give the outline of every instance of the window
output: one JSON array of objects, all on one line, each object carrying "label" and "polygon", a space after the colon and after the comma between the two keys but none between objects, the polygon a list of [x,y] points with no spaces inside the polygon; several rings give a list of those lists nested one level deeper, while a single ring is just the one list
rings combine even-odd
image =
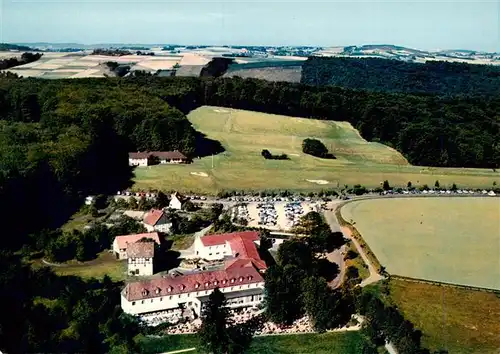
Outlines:
[{"label": "window", "polygon": [[144,300],[141,300],[141,304],[144,304]]},{"label": "window", "polygon": [[153,303],[153,299],[151,299],[151,303]]},{"label": "window", "polygon": [[173,299],[172,298],[172,296],[169,296],[169,300]]},{"label": "window", "polygon": [[163,297],[162,298],[161,296],[160,301],[163,301]]},{"label": "window", "polygon": [[209,253],[209,256],[212,256],[212,253]]},{"label": "window", "polygon": [[137,303],[134,302],[132,302],[132,306],[133,306]]}]

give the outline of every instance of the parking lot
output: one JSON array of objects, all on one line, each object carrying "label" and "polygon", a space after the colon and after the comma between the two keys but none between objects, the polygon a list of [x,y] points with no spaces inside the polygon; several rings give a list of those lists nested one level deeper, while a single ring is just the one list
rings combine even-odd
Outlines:
[{"label": "parking lot", "polygon": [[285,202],[253,202],[249,203],[244,206],[239,206],[235,207],[235,216],[240,219],[245,217],[248,221],[248,226],[253,227],[260,227],[272,230],[288,231],[289,230],[298,223],[301,217],[311,211],[321,211],[321,207],[319,203],[297,201]]}]

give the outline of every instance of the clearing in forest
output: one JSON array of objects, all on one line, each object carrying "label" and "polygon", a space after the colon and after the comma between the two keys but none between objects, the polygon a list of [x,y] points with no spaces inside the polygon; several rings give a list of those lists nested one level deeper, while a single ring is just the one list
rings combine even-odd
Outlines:
[{"label": "clearing in forest", "polygon": [[[348,185],[360,184],[370,188],[379,186],[382,181],[389,180],[392,185],[405,187],[410,180],[414,186],[426,184],[432,187],[437,179],[444,186],[451,186],[454,182],[459,187],[491,187],[495,180],[500,181],[500,173],[481,169],[443,168],[429,168],[409,165],[406,159],[397,151],[380,143],[368,142],[360,137],[359,133],[350,123],[289,117],[220,107],[204,106],[190,112],[188,118],[196,130],[221,143],[226,151],[213,157],[195,158],[191,165],[161,165],[135,169],[135,190],[160,189],[199,193],[215,193],[222,190],[276,190],[307,191],[336,188]],[[337,159],[321,159],[302,153],[302,141],[306,138],[320,139]],[[266,160],[261,155],[262,149],[267,149],[273,154],[287,154],[290,160]],[[307,181],[329,181],[326,185]],[[204,178],[198,177],[201,171],[208,176]]]}]

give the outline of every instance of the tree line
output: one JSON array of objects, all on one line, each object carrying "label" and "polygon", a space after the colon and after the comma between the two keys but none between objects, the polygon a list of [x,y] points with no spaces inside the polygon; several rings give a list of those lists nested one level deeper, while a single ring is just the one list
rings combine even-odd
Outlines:
[{"label": "tree line", "polygon": [[[109,106],[107,114],[112,117],[116,132],[126,140],[129,148],[145,149],[176,148],[187,154],[201,154],[210,150],[222,151],[219,143],[209,141],[193,130],[183,115],[202,105],[214,105],[301,117],[351,122],[366,140],[383,143],[400,151],[412,164],[429,166],[497,168],[500,164],[500,144],[496,138],[500,133],[498,113],[500,106],[500,98],[487,96],[449,96],[422,94],[373,92],[331,87],[316,87],[302,84],[267,82],[263,80],[232,78],[162,78],[154,76],[103,80],[96,79],[50,82],[30,80],[4,80],[13,82],[7,86],[17,94],[0,93],[0,107],[8,105],[7,111],[15,110],[18,120],[27,120],[31,114],[59,101],[54,91],[63,91],[67,97],[74,90],[73,100],[89,94],[81,91],[93,89],[93,97],[103,97],[98,103],[82,102],[81,106],[91,105],[94,115],[104,115],[96,107],[102,106],[101,101]],[[168,122],[158,118],[161,105],[157,100],[165,100],[168,105]],[[140,114],[138,107],[144,107],[145,114]],[[166,134],[166,126],[175,133]]]},{"label": "tree line", "polygon": [[100,281],[94,279],[85,281],[78,277],[59,277],[46,267],[35,270],[23,264],[19,256],[0,250],[0,266],[3,271],[0,275],[0,312],[0,349],[5,352],[14,354],[36,352],[49,353],[123,353],[138,352],[133,339],[141,330],[137,322],[131,317],[123,313],[116,299],[119,298],[122,285],[114,282],[106,276]]},{"label": "tree line", "polygon": [[36,61],[41,58],[43,54],[39,53],[33,53],[27,52],[22,54],[20,58],[14,57],[8,58],[1,60],[0,61],[0,70],[3,70],[8,69],[13,67],[30,63]]},{"label": "tree line", "polygon": [[384,92],[393,92],[416,93],[448,95],[482,95],[495,96],[500,94],[500,67],[492,65],[478,65],[441,61],[428,61],[424,63],[416,63],[378,58],[341,58],[311,57],[303,64],[301,82],[308,85],[323,86],[327,85]]}]

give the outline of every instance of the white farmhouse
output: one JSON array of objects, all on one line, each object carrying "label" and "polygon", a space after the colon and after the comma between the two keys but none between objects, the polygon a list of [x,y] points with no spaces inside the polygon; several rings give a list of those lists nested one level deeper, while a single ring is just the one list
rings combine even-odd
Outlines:
[{"label": "white farmhouse", "polygon": [[137,166],[144,167],[153,164],[152,159],[154,156],[160,164],[175,164],[188,163],[188,158],[179,151],[175,150],[176,151],[162,151],[140,152],[129,152],[129,166]]},{"label": "white farmhouse", "polygon": [[118,259],[127,259],[127,248],[131,245],[144,238],[151,239],[160,246],[160,241],[159,236],[157,232],[153,232],[151,233],[134,234],[128,235],[118,236],[114,238],[112,249]]},{"label": "white farmhouse", "polygon": [[259,233],[255,231],[245,231],[225,234],[207,235],[196,239],[194,243],[194,253],[195,257],[210,260],[220,260],[228,257],[234,257],[240,259],[250,259],[258,269],[266,269],[265,262],[261,260],[256,246],[260,243]]},{"label": "white farmhouse", "polygon": [[149,153],[145,152],[131,152],[133,153],[129,153],[129,166],[142,166],[140,167],[148,166],[149,157]]},{"label": "white farmhouse", "polygon": [[153,266],[155,247],[155,242],[143,242],[139,241],[128,245],[126,252],[127,256],[128,268],[128,275],[146,276],[154,275],[154,264]]},{"label": "white farmhouse", "polygon": [[179,193],[178,192],[174,192],[176,193],[171,194],[170,202],[169,204],[169,208],[177,210],[181,210],[183,205],[186,200],[186,198]]},{"label": "white farmhouse", "polygon": [[169,233],[172,227],[172,223],[169,219],[164,211],[156,209],[153,209],[147,213],[144,217],[143,222],[144,227],[150,232],[158,231],[157,232]]}]

